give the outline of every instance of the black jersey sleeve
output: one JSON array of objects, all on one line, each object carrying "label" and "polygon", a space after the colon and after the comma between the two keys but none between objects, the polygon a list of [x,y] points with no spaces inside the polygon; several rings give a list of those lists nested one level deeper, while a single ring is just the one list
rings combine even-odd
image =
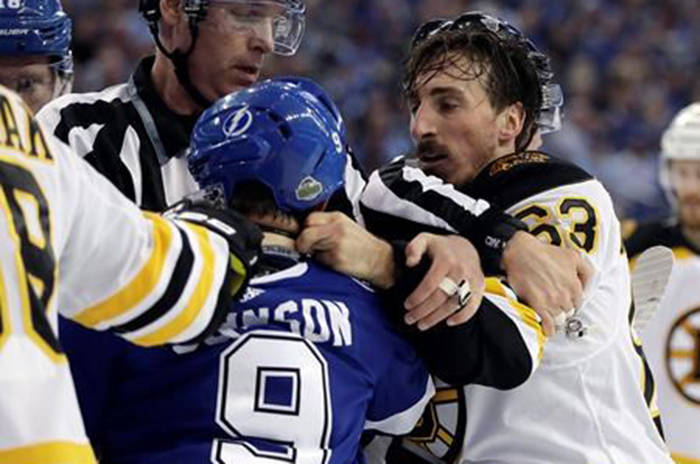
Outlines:
[{"label": "black jersey sleeve", "polygon": [[[526,308],[532,322],[528,325],[522,318],[509,316],[501,300],[499,305],[489,297],[484,298],[475,316],[465,324],[449,328],[444,322],[427,331],[420,331],[414,326],[407,326],[403,319],[406,312],[403,306],[403,300],[418,284],[430,265],[429,259],[424,259],[417,267],[403,271],[396,285],[384,295],[391,318],[397,328],[409,338],[431,373],[447,383],[454,385],[479,384],[500,389],[515,388],[529,378],[539,360],[541,348],[538,344],[544,342],[544,334],[535,319],[534,311]],[[501,297],[493,295],[494,300]],[[514,301],[510,304],[520,305]]]},{"label": "black jersey sleeve", "polygon": [[509,239],[519,230],[526,230],[526,226],[520,221],[492,206],[488,201],[464,193],[434,176],[429,176],[413,165],[409,159],[401,158],[371,174],[361,198],[361,209],[367,228],[376,235],[389,240],[409,240],[421,232],[438,232],[459,234],[470,240],[478,251],[484,267],[489,274],[501,273],[500,264],[502,252]]}]

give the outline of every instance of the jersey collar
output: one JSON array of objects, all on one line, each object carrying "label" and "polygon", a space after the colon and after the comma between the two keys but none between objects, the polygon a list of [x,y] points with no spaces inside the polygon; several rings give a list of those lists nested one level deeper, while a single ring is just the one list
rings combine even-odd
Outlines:
[{"label": "jersey collar", "polygon": [[133,76],[133,81],[139,95],[146,105],[152,117],[164,149],[164,155],[170,158],[183,155],[188,147],[191,133],[197,120],[198,116],[188,116],[177,114],[170,109],[160,97],[155,89],[151,76],[151,71],[155,61],[155,56],[150,56],[143,59],[139,64]]}]

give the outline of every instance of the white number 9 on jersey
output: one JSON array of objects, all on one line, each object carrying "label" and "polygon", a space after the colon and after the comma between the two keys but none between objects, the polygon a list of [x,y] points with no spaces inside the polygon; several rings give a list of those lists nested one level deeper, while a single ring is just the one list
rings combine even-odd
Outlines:
[{"label": "white number 9 on jersey", "polygon": [[22,6],[21,1],[22,0],[0,0],[0,8],[9,8],[18,9]]},{"label": "white number 9 on jersey", "polygon": [[273,331],[256,331],[245,335],[221,353],[216,423],[234,438],[230,440],[214,440],[210,461],[216,464],[278,464],[282,461],[298,464],[326,464],[330,457],[329,442],[331,434],[332,417],[327,363],[312,343],[292,334]]}]

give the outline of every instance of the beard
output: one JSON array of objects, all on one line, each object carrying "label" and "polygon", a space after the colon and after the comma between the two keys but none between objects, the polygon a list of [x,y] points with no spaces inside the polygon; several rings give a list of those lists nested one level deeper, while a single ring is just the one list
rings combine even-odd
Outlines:
[{"label": "beard", "polygon": [[678,198],[679,212],[679,218],[682,225],[686,228],[691,229],[700,230],[700,196],[691,195],[683,198]]},{"label": "beard", "polygon": [[684,205],[680,207],[680,221],[683,226],[690,229],[700,230],[700,204],[693,205]]}]

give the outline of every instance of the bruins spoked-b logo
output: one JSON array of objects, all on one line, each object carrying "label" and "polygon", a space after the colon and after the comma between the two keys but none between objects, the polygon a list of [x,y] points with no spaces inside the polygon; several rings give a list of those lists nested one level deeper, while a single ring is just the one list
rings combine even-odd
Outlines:
[{"label": "bruins spoked-b logo", "polygon": [[666,367],[670,378],[674,386],[683,397],[696,405],[700,405],[700,307],[688,311],[675,322],[670,331],[666,343]]},{"label": "bruins spoked-b logo", "polygon": [[467,417],[464,389],[451,387],[437,380],[436,385],[436,393],[425,410],[423,415],[412,432],[405,438],[399,439],[389,451],[387,458],[394,456],[393,462],[404,462],[409,463],[426,462],[413,456],[431,456],[439,458],[441,462],[450,463],[455,462],[462,448],[465,434]]}]

